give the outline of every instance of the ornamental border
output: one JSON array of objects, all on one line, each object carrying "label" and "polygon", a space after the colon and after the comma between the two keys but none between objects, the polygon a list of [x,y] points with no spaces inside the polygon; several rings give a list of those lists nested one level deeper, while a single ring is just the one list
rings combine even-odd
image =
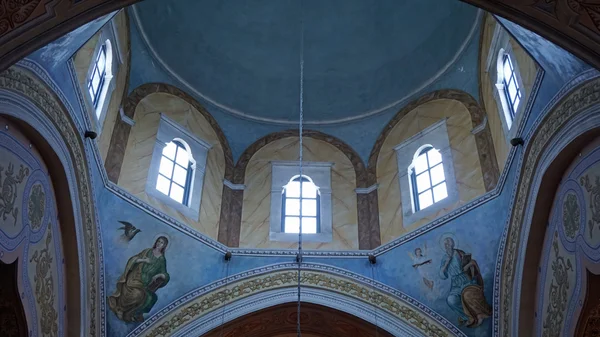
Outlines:
[{"label": "ornamental border", "polygon": [[[289,262],[291,263],[281,263],[269,265],[253,269],[224,278],[219,279],[211,283],[191,291],[181,296],[170,304],[149,317],[128,334],[127,337],[136,337],[149,332],[149,329],[157,328],[154,323],[192,302],[197,298],[208,294],[226,286],[231,286],[233,282],[237,282],[259,276],[267,276],[272,273],[288,271],[293,272],[298,272],[298,264]],[[412,297],[398,290],[367,277],[342,269],[328,265],[316,263],[302,263],[302,272],[315,272],[339,277],[350,280],[371,290],[376,290],[397,300],[401,303],[406,303],[414,310],[426,316],[445,328],[456,336],[463,337],[467,337],[464,333],[443,316]],[[345,298],[345,295],[331,291],[331,294],[337,294]],[[235,302],[233,300],[228,303]]]}]

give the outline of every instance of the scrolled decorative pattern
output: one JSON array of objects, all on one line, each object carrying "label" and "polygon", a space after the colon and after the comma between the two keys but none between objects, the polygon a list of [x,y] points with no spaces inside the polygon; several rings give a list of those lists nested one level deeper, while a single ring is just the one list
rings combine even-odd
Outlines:
[{"label": "scrolled decorative pattern", "polygon": [[87,276],[86,297],[88,322],[87,333],[91,336],[96,336],[96,311],[99,307],[97,302],[98,296],[98,267],[97,254],[101,254],[97,249],[97,237],[94,216],[94,204],[91,192],[89,171],[86,165],[86,156],[76,127],[73,123],[68,112],[52,91],[33,76],[28,71],[13,67],[0,73],[0,89],[10,90],[26,97],[36,104],[40,109],[53,123],[68,148],[77,180],[77,188],[81,210],[86,263],[88,267]]},{"label": "scrolled decorative pattern", "polygon": [[[525,215],[526,207],[529,203],[529,194],[534,176],[537,168],[538,160],[552,137],[561,128],[571,119],[588,108],[600,102],[600,80],[587,81],[571,92],[563,99],[559,106],[555,108],[538,120],[532,128],[534,134],[527,138],[529,145],[523,156],[523,163],[520,178],[515,191],[516,195],[512,200],[512,213],[506,233],[501,243],[500,254],[504,253],[500,268],[502,269],[500,285],[502,285],[501,293],[495,292],[501,301],[501,319],[500,326],[502,330],[502,335],[506,337],[510,336],[511,313],[513,299],[511,295],[514,288],[515,271],[521,229]],[[586,72],[580,81],[579,77],[572,83],[577,84],[597,75]],[[563,89],[557,96],[562,98],[566,90],[573,87]],[[554,98],[548,106],[553,106],[557,102]]]},{"label": "scrolled decorative pattern", "polygon": [[588,226],[590,238],[593,238],[594,226],[596,224],[600,224],[600,177],[596,176],[593,183],[591,183],[589,175],[586,175],[580,178],[580,184],[586,189],[590,196],[589,209],[592,215],[592,218],[588,220]]},{"label": "scrolled decorative pattern", "polygon": [[30,223],[33,230],[36,230],[40,228],[44,214],[46,197],[43,188],[42,184],[35,184],[32,189],[28,202],[28,218]]},{"label": "scrolled decorative pattern", "polygon": [[548,293],[548,298],[549,302],[543,324],[543,337],[559,337],[561,334],[561,329],[564,318],[564,313],[568,298],[567,291],[570,287],[569,283],[568,272],[573,272],[573,268],[570,259],[566,259],[560,255],[558,243],[559,241],[557,232],[554,233],[553,247],[555,258],[551,266],[553,273],[553,278]]},{"label": "scrolled decorative pattern", "polygon": [[[148,319],[129,335],[136,336],[144,332],[153,337],[172,334],[190,322],[229,303],[265,291],[297,286],[297,274],[295,264],[283,264],[262,268],[232,276],[227,281],[221,280],[189,293]],[[308,264],[302,274],[301,282],[305,287],[325,290],[353,298],[370,304],[393,315],[406,324],[420,331],[425,335],[434,337],[438,336],[463,335],[459,330],[441,316],[417,301],[388,287],[348,272],[324,265]]]},{"label": "scrolled decorative pattern", "polygon": [[16,27],[27,21],[42,1],[40,0],[9,0],[0,2],[0,37]]},{"label": "scrolled decorative pattern", "polygon": [[565,234],[570,238],[573,239],[579,230],[580,226],[581,211],[578,203],[577,198],[573,193],[569,193],[563,203],[563,225],[565,230]]},{"label": "scrolled decorative pattern", "polygon": [[58,318],[58,314],[54,306],[54,280],[51,269],[53,259],[49,249],[49,245],[52,241],[52,236],[50,226],[49,227],[44,249],[36,250],[29,261],[36,263],[36,271],[34,276],[36,301],[40,308],[40,324],[43,336],[55,337],[58,333],[58,327],[57,322]]},{"label": "scrolled decorative pattern", "polygon": [[[19,208],[14,206],[18,196],[18,185],[22,183],[25,177],[29,175],[29,168],[25,167],[21,165],[16,176],[14,174],[14,164],[10,163],[9,164],[5,171],[5,167],[0,166],[0,181],[1,185],[0,198],[0,212],[3,220],[7,220],[7,215],[11,214],[14,219],[14,225],[16,225],[19,209]],[[4,180],[2,174],[4,172]]]}]

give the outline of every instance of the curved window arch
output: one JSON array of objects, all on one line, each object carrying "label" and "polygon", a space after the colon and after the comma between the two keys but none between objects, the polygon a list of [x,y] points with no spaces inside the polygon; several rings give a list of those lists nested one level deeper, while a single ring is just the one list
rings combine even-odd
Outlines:
[{"label": "curved window arch", "polygon": [[516,67],[509,53],[502,49],[501,49],[498,55],[497,66],[498,76],[497,87],[500,92],[502,107],[504,111],[508,128],[510,129],[515,118],[522,99],[522,91],[519,84]]},{"label": "curved window arch", "polygon": [[301,222],[302,224],[302,234],[315,234],[320,232],[320,195],[319,188],[315,185],[310,177],[306,176],[297,176],[292,178],[284,188],[282,194],[282,228],[282,232],[287,233],[299,233],[299,228]]},{"label": "curved window arch", "polygon": [[107,39],[100,47],[97,52],[94,62],[92,66],[92,70],[88,78],[88,91],[92,101],[92,104],[95,110],[97,119],[100,120],[102,115],[104,103],[106,99],[108,88],[113,76],[112,71],[113,56],[112,45],[110,39]]},{"label": "curved window arch", "polygon": [[162,151],[158,175],[156,183],[156,189],[162,193],[168,196],[172,199],[184,205],[188,204],[191,190],[193,173],[193,159],[187,145],[179,139],[175,139],[166,145]]},{"label": "curved window arch", "polygon": [[409,169],[411,182],[411,187],[413,198],[414,211],[416,212],[426,208],[448,197],[448,193],[442,157],[441,153],[431,145],[424,145],[415,154],[411,165]]}]

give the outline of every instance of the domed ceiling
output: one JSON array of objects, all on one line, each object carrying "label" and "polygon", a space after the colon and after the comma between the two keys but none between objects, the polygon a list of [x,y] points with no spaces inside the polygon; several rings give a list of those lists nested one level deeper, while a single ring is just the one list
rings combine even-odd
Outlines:
[{"label": "domed ceiling", "polygon": [[305,119],[308,123],[323,124],[352,120],[375,114],[395,105],[430,84],[454,62],[475,30],[477,9],[459,1],[421,0],[380,0],[375,2],[360,0],[257,0],[253,1],[183,0],[175,1],[147,0],[135,5],[134,17],[153,56],[186,90],[231,113],[254,120],[286,124],[296,123],[298,115],[301,23],[303,17],[305,45]]}]

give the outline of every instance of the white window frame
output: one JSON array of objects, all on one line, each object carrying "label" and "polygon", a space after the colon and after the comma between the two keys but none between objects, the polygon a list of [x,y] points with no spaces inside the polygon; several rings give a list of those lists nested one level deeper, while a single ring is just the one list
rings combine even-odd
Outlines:
[{"label": "white window frame", "polygon": [[[403,227],[408,227],[421,219],[432,215],[444,208],[448,207],[459,200],[459,195],[455,175],[451,149],[447,130],[446,119],[442,119],[424,130],[406,140],[395,147],[399,176],[398,178],[401,195],[403,223]],[[430,145],[441,153],[448,196],[444,199],[425,208],[417,211],[415,205],[411,175],[414,167],[414,162],[415,154],[421,151]]]},{"label": "white window frame", "polygon": [[[159,125],[145,189],[147,194],[178,211],[188,218],[198,221],[199,217],[203,186],[203,182],[205,174],[208,152],[212,147],[212,145],[198,138],[187,130],[161,112]],[[163,150],[166,145],[173,140],[178,140],[185,146],[190,158],[192,174],[189,196],[187,204],[182,204],[174,200],[170,197],[157,190],[156,187]]]},{"label": "white window frame", "polygon": [[[123,58],[118,41],[113,17],[106,25],[101,28],[97,44],[94,51],[86,77],[85,86],[83,90],[86,94],[84,95],[88,104],[90,110],[94,112],[89,115],[98,135],[102,132],[103,127],[111,97],[116,87],[116,81],[113,80],[115,74],[117,74],[119,67],[123,62]],[[106,69],[103,83],[98,101],[98,105],[94,107],[93,99],[90,94],[88,88],[88,84],[92,76],[98,55],[103,45],[106,45]]]},{"label": "white window frame", "polygon": [[[493,91],[502,124],[504,134],[506,139],[508,145],[511,139],[517,136],[518,125],[521,123],[523,117],[528,95],[524,88],[521,74],[519,70],[519,66],[510,41],[511,37],[509,33],[504,29],[500,23],[496,22],[496,24],[491,43],[486,66],[486,71],[491,81],[495,86]],[[506,96],[503,75],[503,62],[505,54],[509,56],[512,64],[519,89],[520,89],[521,97],[519,105],[514,113],[515,115],[514,120],[511,116],[511,108]]]},{"label": "white window frame", "polygon": [[[320,196],[320,231],[314,234],[302,233],[303,241],[308,242],[331,242],[333,237],[332,232],[332,200],[331,177],[331,168],[334,163],[326,162],[303,162],[303,175],[309,177],[319,190]],[[298,161],[271,161],[271,194],[270,217],[270,241],[293,242],[298,240],[298,233],[287,233],[283,232],[282,221],[282,194],[284,186],[287,185],[292,178],[299,176],[300,172]]]}]

